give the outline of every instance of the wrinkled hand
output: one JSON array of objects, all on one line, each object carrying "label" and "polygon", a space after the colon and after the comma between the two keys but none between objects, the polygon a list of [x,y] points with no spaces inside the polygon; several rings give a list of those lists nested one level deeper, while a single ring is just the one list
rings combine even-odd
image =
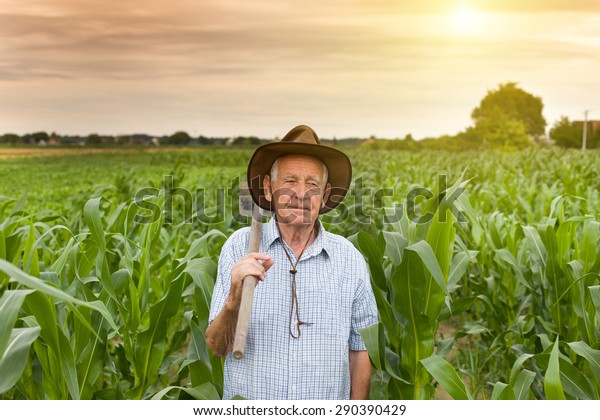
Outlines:
[{"label": "wrinkled hand", "polygon": [[255,252],[256,253],[251,253],[237,261],[232,267],[230,291],[229,296],[226,303],[231,309],[235,310],[239,309],[241,301],[243,281],[246,276],[251,275],[255,277],[259,281],[263,281],[266,276],[266,272],[273,264],[273,260],[268,254]]}]

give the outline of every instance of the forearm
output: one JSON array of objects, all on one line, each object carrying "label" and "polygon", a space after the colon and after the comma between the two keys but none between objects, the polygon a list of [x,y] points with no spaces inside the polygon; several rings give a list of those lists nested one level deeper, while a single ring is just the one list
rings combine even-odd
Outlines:
[{"label": "forearm", "polygon": [[353,400],[365,400],[369,398],[371,378],[371,367],[369,357],[367,351],[357,351],[349,350],[349,361],[351,385],[351,393],[350,398]]},{"label": "forearm", "polygon": [[207,344],[211,349],[214,355],[219,356],[225,356],[232,351],[239,310],[239,307],[233,307],[227,302],[221,311],[208,327],[205,335]]}]

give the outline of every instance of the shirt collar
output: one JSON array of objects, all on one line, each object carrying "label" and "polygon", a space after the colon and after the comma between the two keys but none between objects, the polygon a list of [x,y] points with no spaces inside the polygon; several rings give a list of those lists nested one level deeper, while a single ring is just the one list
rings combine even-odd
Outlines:
[{"label": "shirt collar", "polygon": [[[320,254],[323,251],[329,254],[328,240],[327,239],[326,232],[321,223],[317,220],[318,232],[316,239],[306,250],[302,256],[302,259]],[[262,235],[261,240],[261,249],[266,251],[277,239],[281,240],[276,224],[274,215],[268,222],[264,224],[261,231]]]}]

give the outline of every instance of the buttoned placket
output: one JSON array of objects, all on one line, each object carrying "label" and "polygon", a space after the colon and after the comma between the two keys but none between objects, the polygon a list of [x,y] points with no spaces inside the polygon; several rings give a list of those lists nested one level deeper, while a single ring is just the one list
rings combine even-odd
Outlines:
[{"label": "buttoned placket", "polygon": [[[287,399],[300,399],[303,391],[299,385],[307,372],[303,372],[302,366],[303,356],[303,350],[306,345],[307,341],[301,338],[294,338],[287,332],[287,356],[289,369],[285,374],[287,381]],[[306,283],[308,273],[307,264],[309,259],[317,256],[321,251],[323,247],[322,238],[319,232],[313,243],[304,252],[297,264],[296,283],[301,284]],[[278,249],[285,255],[284,248],[293,256],[293,252],[289,246],[277,235],[279,240],[274,242],[269,241],[267,246],[284,247]],[[282,296],[291,296],[292,281],[291,274],[287,268],[288,275],[285,281],[286,286]],[[291,322],[293,323],[297,322],[295,310]],[[303,305],[307,305],[300,297],[299,301]],[[302,319],[302,308],[300,308],[300,318]]]}]

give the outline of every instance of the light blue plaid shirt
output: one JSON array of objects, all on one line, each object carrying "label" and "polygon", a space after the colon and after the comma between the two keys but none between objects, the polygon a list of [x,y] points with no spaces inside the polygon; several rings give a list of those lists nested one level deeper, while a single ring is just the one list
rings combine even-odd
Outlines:
[{"label": "light blue plaid shirt", "polygon": [[[238,361],[228,354],[225,362],[223,399],[229,399],[236,395],[251,399],[338,399],[350,399],[349,350],[367,350],[359,334],[360,329],[377,323],[377,309],[370,283],[370,278],[364,258],[346,238],[325,231],[320,223],[318,237],[305,251],[297,266],[296,283],[300,319],[313,325],[300,325],[301,338],[290,337],[291,282],[291,267],[283,249],[285,245],[294,262],[296,255],[281,239],[273,217],[270,222],[262,225],[260,251],[269,254],[275,262],[267,273],[265,280],[256,286],[244,357]],[[235,231],[223,246],[219,261],[218,275],[212,297],[210,322],[222,311],[230,288],[230,273],[235,262],[247,254],[249,227]],[[292,319],[294,335],[297,335],[295,312]]]}]

